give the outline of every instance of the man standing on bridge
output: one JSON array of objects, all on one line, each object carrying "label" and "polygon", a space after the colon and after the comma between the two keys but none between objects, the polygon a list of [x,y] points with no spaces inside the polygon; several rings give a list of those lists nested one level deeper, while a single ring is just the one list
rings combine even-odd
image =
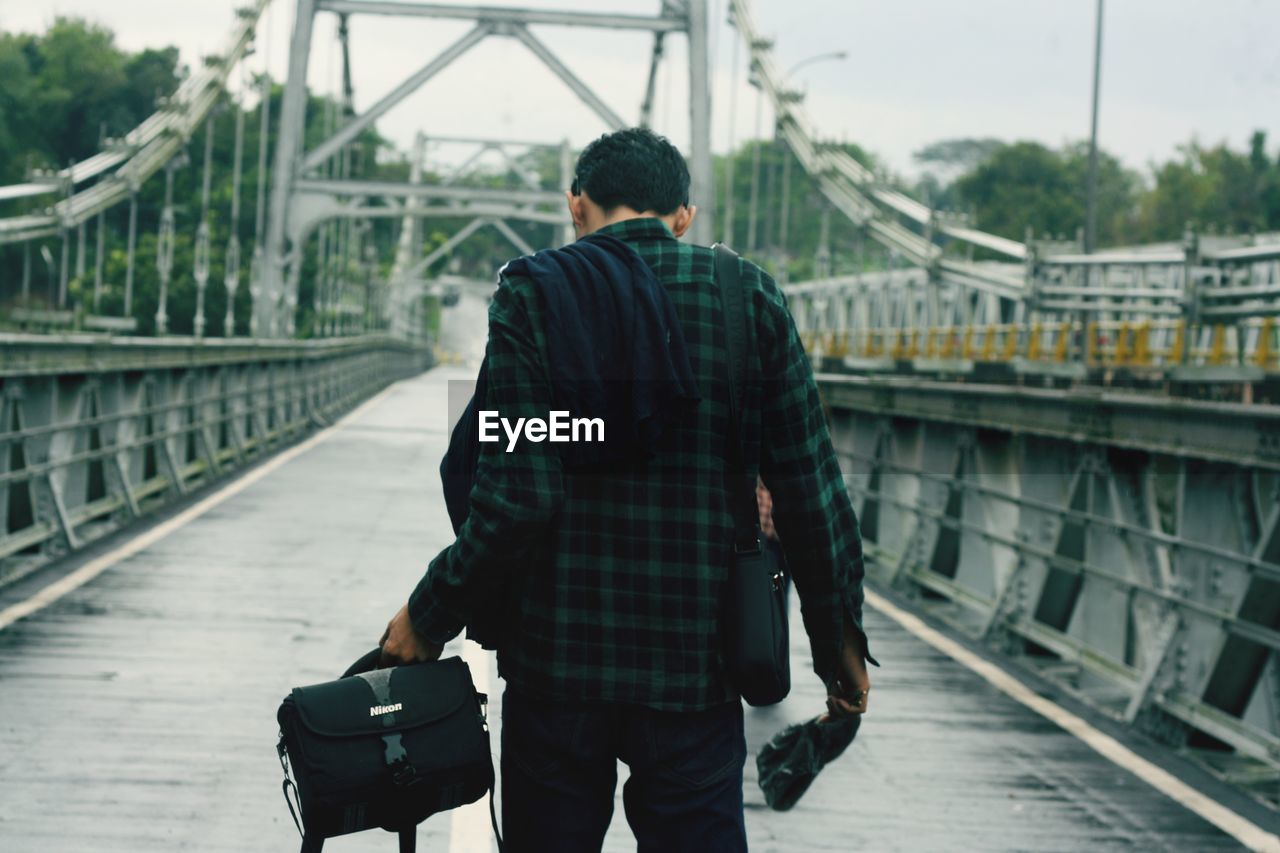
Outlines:
[{"label": "man standing on bridge", "polygon": [[[473,486],[456,541],[434,559],[419,586],[389,624],[382,647],[386,661],[431,661],[465,626],[485,622],[505,681],[501,767],[504,830],[509,851],[598,851],[611,820],[618,758],[631,767],[624,793],[625,811],[642,851],[744,851],[743,772],[746,755],[741,701],[723,672],[719,612],[735,528],[723,478],[728,458],[728,354],[712,249],[678,243],[697,213],[689,203],[689,172],[677,148],[646,129],[628,129],[601,137],[583,150],[567,200],[579,241],[508,264],[493,298],[483,382],[476,404],[507,419],[547,417],[556,408],[604,412],[607,443],[600,448],[523,440],[509,453],[506,441],[479,445]],[[828,687],[828,713],[843,716],[865,712],[869,685],[861,620],[863,566],[859,533],[831,442],[809,362],[777,284],[758,267],[743,260],[740,274],[755,351],[749,352],[747,390],[739,412],[745,453],[774,497],[774,517],[802,604],[816,671]]]}]

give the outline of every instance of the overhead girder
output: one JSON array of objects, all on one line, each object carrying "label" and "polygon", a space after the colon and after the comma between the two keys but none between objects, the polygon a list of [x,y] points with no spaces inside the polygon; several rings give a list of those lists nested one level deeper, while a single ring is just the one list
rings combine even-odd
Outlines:
[{"label": "overhead girder", "polygon": [[676,32],[686,30],[687,24],[677,12],[669,7],[659,16],[649,16],[535,9],[524,9],[471,5],[451,5],[411,2],[378,2],[374,0],[320,0],[319,10],[348,14],[362,14],[404,17],[425,17],[485,22],[496,21],[526,25],[532,24],[661,32]]},{"label": "overhead girder", "polygon": [[[686,32],[689,42],[691,144],[689,149],[693,200],[702,202],[704,213],[696,219],[690,236],[698,242],[709,243],[711,232],[710,82],[707,61],[707,0],[664,2],[659,16],[621,15],[370,0],[295,0],[297,9],[290,51],[289,75],[284,94],[265,256],[261,309],[272,332],[287,327],[287,320],[281,313],[298,283],[296,266],[306,230],[320,217],[370,211],[371,215],[401,215],[399,208],[367,208],[364,201],[342,202],[342,197],[422,198],[449,201],[456,210],[511,219],[564,222],[563,215],[524,212],[510,217],[496,211],[492,199],[444,195],[441,188],[419,186],[397,190],[378,182],[349,182],[344,186],[315,174],[319,167],[356,140],[361,132],[459,57],[489,36],[508,36],[521,42],[613,130],[628,124],[528,29],[533,24],[648,31],[653,33]],[[303,151],[303,129],[306,105],[305,90],[315,15],[321,12],[429,17],[473,21],[472,29],[312,150]],[[508,205],[560,204],[560,197],[529,190],[504,191],[502,202]]]},{"label": "overhead girder", "polygon": [[412,184],[371,180],[310,178],[298,180],[295,185],[298,192],[327,194],[337,197],[371,196],[387,198],[405,198],[412,197],[425,200],[473,201],[494,203],[561,205],[564,201],[564,195],[554,191],[519,189],[496,189],[420,184]]},{"label": "overhead girder", "polygon": [[470,49],[495,31],[491,23],[482,21],[362,113],[351,120],[305,156],[300,170],[304,173],[315,169],[355,139],[376,120],[420,88],[426,82],[446,68]]}]

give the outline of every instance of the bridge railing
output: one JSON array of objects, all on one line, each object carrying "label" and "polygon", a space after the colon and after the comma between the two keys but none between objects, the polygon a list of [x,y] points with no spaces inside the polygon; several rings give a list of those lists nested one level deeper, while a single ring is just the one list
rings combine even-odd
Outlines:
[{"label": "bridge railing", "polygon": [[431,359],[426,350],[383,336],[320,341],[212,341],[3,335],[0,344],[0,586],[272,452],[333,418],[394,380],[424,369]]},{"label": "bridge railing", "polygon": [[1273,488],[1280,465],[1280,415],[1270,407],[1196,403],[1090,389],[1078,393],[888,377],[872,378],[823,375],[818,378],[832,415],[833,437],[867,544],[873,580],[913,599],[922,609],[1042,675],[1102,711],[1182,748],[1274,805],[1280,802],[1280,494]]}]

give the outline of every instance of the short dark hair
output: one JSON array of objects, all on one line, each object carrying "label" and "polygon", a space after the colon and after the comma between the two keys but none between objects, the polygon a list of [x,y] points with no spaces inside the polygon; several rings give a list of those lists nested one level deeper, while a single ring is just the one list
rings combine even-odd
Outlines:
[{"label": "short dark hair", "polygon": [[586,147],[579,157],[571,191],[575,196],[584,191],[606,211],[625,205],[639,212],[653,211],[660,215],[668,215],[689,202],[690,175],[686,162],[677,148],[664,137],[644,128],[628,128],[601,136]]}]

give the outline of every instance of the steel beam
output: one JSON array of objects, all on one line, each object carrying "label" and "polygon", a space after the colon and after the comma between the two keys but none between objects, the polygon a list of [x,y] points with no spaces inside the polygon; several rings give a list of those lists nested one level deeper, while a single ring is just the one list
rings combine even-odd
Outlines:
[{"label": "steel beam", "polygon": [[657,75],[664,52],[664,33],[657,33],[654,39],[644,97],[641,107],[639,123],[641,127],[651,127],[652,113],[655,100]]},{"label": "steel beam", "polygon": [[[340,180],[316,178],[296,181],[297,192],[323,193],[337,197],[373,196],[387,198],[411,198],[468,202],[520,204],[538,204],[559,205],[563,200],[563,196],[557,192],[537,190],[495,189],[399,183],[367,180]],[[428,208],[422,211],[429,214]]]},{"label": "steel beam", "polygon": [[890,417],[943,422],[987,429],[1012,430],[1022,434],[1129,449],[1280,471],[1280,407],[1206,402],[1084,389],[1069,391],[890,378],[869,378],[820,373],[817,378],[827,403]]},{"label": "steel beam", "polygon": [[691,203],[701,207],[691,227],[689,238],[696,244],[709,245],[714,238],[713,212],[715,200],[711,143],[711,96],[710,69],[708,56],[709,42],[707,0],[688,0],[688,45],[690,94],[689,99],[691,138],[689,155],[691,178]]},{"label": "steel beam", "polygon": [[305,172],[316,168],[344,146],[355,140],[359,133],[437,74],[446,68],[471,48],[494,32],[493,25],[481,22],[360,115],[354,118],[331,137],[305,156],[301,170]]},{"label": "steel beam", "polygon": [[551,149],[559,148],[561,143],[528,140],[486,137],[456,136],[434,134],[430,136],[430,142],[452,144],[472,144],[496,146],[512,146]]},{"label": "steel beam", "polygon": [[513,230],[509,224],[502,220],[493,220],[491,224],[519,251],[525,255],[533,254],[535,251],[518,233]]},{"label": "steel beam", "polygon": [[685,29],[685,23],[679,17],[592,13],[588,12],[457,5],[409,2],[377,2],[373,0],[320,0],[319,10],[348,14],[371,14],[402,17],[427,17],[447,19],[511,23],[521,25],[536,24],[661,32],[677,31]]},{"label": "steel beam", "polygon": [[462,243],[481,227],[487,224],[494,226],[521,254],[532,254],[535,250],[502,219],[484,216],[471,221],[442,244],[406,271],[403,278],[408,279],[421,278],[432,265]]},{"label": "steel beam", "polygon": [[[439,219],[480,217],[542,223],[552,225],[563,225],[568,214],[505,204],[480,203],[476,204],[456,204],[420,208],[415,215],[422,219]],[[311,224],[330,219],[389,218],[405,216],[404,209],[398,206],[368,206],[360,204],[338,206],[316,218]]]},{"label": "steel beam", "polygon": [[266,237],[259,302],[254,308],[258,330],[269,335],[276,335],[282,326],[278,302],[284,293],[287,257],[286,235],[288,231],[287,219],[292,193],[292,185],[298,172],[303,149],[307,98],[307,79],[314,21],[316,0],[297,0],[293,33],[291,38],[288,76],[283,94],[272,177],[272,190]]},{"label": "steel beam", "polygon": [[464,241],[472,234],[489,221],[487,217],[477,217],[465,225],[438,247],[406,270],[403,274],[403,279],[414,279],[419,278],[438,260],[443,257]]},{"label": "steel beam", "polygon": [[621,130],[629,125],[600,99],[583,81],[563,64],[548,47],[539,40],[524,25],[513,25],[510,29],[511,35],[524,44],[551,70],[590,108],[613,130]]}]

